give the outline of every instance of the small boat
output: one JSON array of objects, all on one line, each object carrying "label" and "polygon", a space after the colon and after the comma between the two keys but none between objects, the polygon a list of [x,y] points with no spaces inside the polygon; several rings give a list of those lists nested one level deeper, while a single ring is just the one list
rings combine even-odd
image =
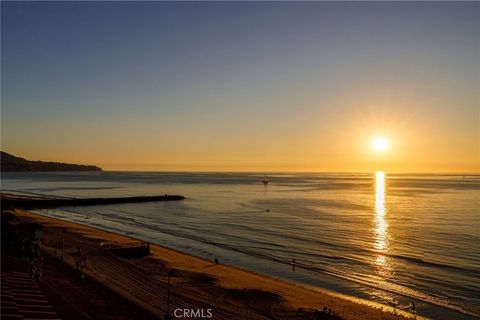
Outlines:
[{"label": "small boat", "polygon": [[262,182],[265,186],[266,185],[270,182],[269,181],[266,174],[265,174],[263,179]]}]

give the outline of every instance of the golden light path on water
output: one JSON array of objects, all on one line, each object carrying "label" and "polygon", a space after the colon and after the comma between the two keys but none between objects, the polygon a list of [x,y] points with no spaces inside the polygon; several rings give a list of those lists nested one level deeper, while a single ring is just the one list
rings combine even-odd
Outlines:
[{"label": "golden light path on water", "polygon": [[386,192],[385,173],[381,171],[375,172],[375,184],[376,188],[375,201],[375,218],[374,229],[375,237],[374,248],[378,253],[374,261],[376,267],[379,275],[385,278],[391,277],[391,270],[387,256],[383,253],[388,253],[389,245],[389,236],[388,223],[386,218],[387,210],[385,200]]}]

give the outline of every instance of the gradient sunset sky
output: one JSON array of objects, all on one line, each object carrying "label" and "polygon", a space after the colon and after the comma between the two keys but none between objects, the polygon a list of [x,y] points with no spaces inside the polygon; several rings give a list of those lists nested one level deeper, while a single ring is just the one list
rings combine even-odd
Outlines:
[{"label": "gradient sunset sky", "polygon": [[[108,170],[302,171],[475,172],[480,171],[480,2],[141,2],[2,2],[1,77],[1,134],[2,150],[25,158],[99,165]],[[370,143],[377,135],[389,139],[390,147],[385,153],[375,153]]]}]

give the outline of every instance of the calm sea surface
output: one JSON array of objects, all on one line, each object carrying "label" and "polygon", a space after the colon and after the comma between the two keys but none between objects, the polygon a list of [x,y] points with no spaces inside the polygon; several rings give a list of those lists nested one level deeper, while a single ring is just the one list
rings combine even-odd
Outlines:
[{"label": "calm sea surface", "polygon": [[[2,191],[74,197],[180,194],[187,197],[186,201],[82,207],[42,210],[43,214],[129,235],[210,259],[217,257],[222,262],[293,281],[387,304],[392,303],[394,296],[404,308],[414,300],[418,313],[437,319],[472,319],[480,315],[480,175],[391,175],[387,173],[357,174],[270,174],[270,183],[265,187],[261,182],[264,173],[202,173],[100,172],[96,173],[2,173]],[[298,265],[293,272],[290,264],[293,258]]]}]

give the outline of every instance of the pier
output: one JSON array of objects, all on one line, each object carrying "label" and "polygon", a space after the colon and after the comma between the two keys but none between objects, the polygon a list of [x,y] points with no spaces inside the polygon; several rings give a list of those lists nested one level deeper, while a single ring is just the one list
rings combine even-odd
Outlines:
[{"label": "pier", "polygon": [[2,208],[13,207],[27,209],[39,209],[63,207],[82,206],[107,205],[114,204],[137,203],[164,201],[175,201],[184,200],[186,197],[179,195],[170,195],[144,196],[123,197],[101,198],[67,198],[37,197],[33,198],[8,194],[1,194],[1,202]]}]

